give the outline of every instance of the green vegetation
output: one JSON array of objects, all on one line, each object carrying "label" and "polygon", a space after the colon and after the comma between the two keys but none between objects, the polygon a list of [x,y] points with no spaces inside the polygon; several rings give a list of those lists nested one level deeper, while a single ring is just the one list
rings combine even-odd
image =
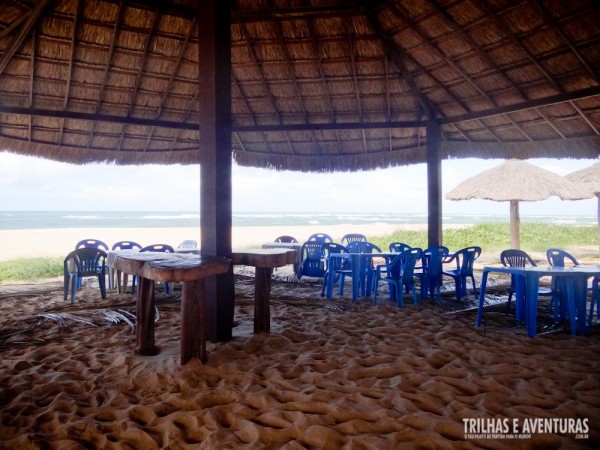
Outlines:
[{"label": "green vegetation", "polygon": [[[522,249],[532,252],[537,251],[544,251],[551,247],[562,248],[587,245],[598,246],[598,228],[594,226],[581,226],[555,225],[536,223],[522,223],[520,235]],[[509,223],[485,223],[463,228],[449,229],[444,231],[443,244],[451,249],[457,249],[473,245],[477,245],[487,252],[499,252],[511,246]],[[370,237],[371,241],[383,249],[387,249],[390,242],[404,242],[414,247],[427,248],[427,231],[398,231],[389,236]]]},{"label": "green vegetation", "polygon": [[[594,226],[586,226],[552,225],[536,223],[521,223],[521,248],[529,252],[544,251],[551,247],[567,249],[574,246],[598,246],[598,229]],[[472,245],[478,245],[486,252],[497,252],[510,247],[510,232],[508,223],[486,223],[463,228],[449,229],[444,232],[443,243],[451,249],[457,249]],[[63,276],[63,258],[35,258],[0,262],[0,281],[32,281]],[[403,242],[415,247],[427,248],[427,231],[398,231],[388,236],[369,237],[371,241],[386,251],[390,242],[398,241]]]},{"label": "green vegetation", "polygon": [[0,262],[0,281],[34,281],[42,279],[52,278],[63,275],[63,264],[64,258],[32,258],[30,259],[19,259],[10,261]]}]

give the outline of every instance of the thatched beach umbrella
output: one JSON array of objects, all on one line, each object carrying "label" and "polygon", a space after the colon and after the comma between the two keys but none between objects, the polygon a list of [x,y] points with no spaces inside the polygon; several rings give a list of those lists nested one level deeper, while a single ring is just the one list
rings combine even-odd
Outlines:
[{"label": "thatched beach umbrella", "polygon": [[520,226],[519,209],[519,201],[540,201],[555,195],[564,200],[577,200],[591,197],[586,192],[574,183],[554,173],[520,160],[508,160],[498,166],[467,179],[445,195],[447,199],[454,200],[483,199],[497,201],[510,201],[510,217],[511,247],[520,249],[520,241],[519,230]]},{"label": "thatched beach umbrella", "polygon": [[566,179],[579,185],[579,186],[587,191],[589,197],[596,196],[598,200],[597,216],[598,224],[599,240],[600,238],[600,161],[587,168],[576,171],[569,174],[564,177]]}]

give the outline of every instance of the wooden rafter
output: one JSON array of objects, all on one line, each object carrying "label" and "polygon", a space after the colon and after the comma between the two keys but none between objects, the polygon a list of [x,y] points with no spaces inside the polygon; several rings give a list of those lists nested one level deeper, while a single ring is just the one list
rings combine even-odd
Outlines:
[{"label": "wooden rafter", "polygon": [[2,54],[0,58],[0,74],[2,74],[8,64],[16,53],[21,47],[42,16],[46,8],[52,0],[40,0],[30,12],[26,20],[23,24],[18,33],[15,35]]}]

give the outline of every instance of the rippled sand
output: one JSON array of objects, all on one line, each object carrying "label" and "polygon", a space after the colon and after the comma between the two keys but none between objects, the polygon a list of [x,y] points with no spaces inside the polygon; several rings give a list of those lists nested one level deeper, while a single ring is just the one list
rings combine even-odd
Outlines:
[{"label": "rippled sand", "polygon": [[[408,296],[402,309],[387,301],[384,294],[376,306],[363,298],[356,304],[347,299],[322,300],[319,285],[273,282],[271,334],[252,335],[252,279],[238,275],[234,340],[208,345],[209,359],[205,366],[195,360],[182,367],[179,363],[179,305],[177,296],[168,299],[159,294],[156,340],[162,351],[157,357],[142,357],[134,354],[135,336],[127,324],[95,325],[69,322],[62,325],[35,315],[43,310],[89,314],[90,309],[102,307],[133,311],[132,295],[110,293],[107,301],[100,301],[97,287],[85,286],[73,308],[62,300],[62,284],[37,285],[40,295],[0,297],[0,448],[23,448],[26,443],[38,445],[29,448],[177,449],[190,448],[224,449],[253,448],[399,449],[428,448],[591,448],[600,446],[600,336],[574,337],[567,334],[542,335],[532,339],[501,310],[486,312],[486,327],[474,328],[475,312],[448,314],[430,300],[414,305]],[[517,440],[472,438],[466,437],[462,418],[588,418],[590,429],[587,439],[575,439],[575,435],[533,434],[530,439]]]}]

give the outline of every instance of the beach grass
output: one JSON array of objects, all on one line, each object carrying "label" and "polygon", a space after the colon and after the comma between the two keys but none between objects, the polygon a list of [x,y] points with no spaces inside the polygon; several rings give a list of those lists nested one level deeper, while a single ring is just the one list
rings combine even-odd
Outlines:
[{"label": "beach grass", "polygon": [[[521,223],[521,249],[530,252],[545,252],[549,247],[566,249],[579,246],[593,246],[598,247],[598,229],[594,226],[559,225],[536,223]],[[494,252],[499,254],[503,249],[510,248],[510,232],[508,223],[484,223],[461,228],[452,228],[444,231],[443,244],[453,250],[474,245],[482,247],[483,252]],[[34,281],[62,276],[63,272],[63,258],[31,258],[0,262],[0,281],[4,282],[17,281]],[[382,236],[368,236],[369,241],[375,243],[383,250],[387,250],[390,242],[404,242],[414,247],[427,248],[427,231],[399,230],[390,235]]]},{"label": "beach grass", "polygon": [[[549,248],[560,248],[564,249],[575,246],[598,246],[598,228],[594,226],[559,225],[536,223],[522,223],[520,231],[521,249],[530,252],[544,252]],[[484,252],[494,252],[499,253],[503,250],[511,247],[510,228],[508,223],[482,223],[462,228],[454,228],[445,230],[443,234],[443,245],[453,250],[471,246],[480,246]],[[400,230],[389,236],[370,237],[369,240],[379,246],[383,250],[387,250],[390,242],[403,242],[413,247],[427,248],[427,230],[418,231]]]},{"label": "beach grass", "polygon": [[64,258],[25,258],[8,261],[0,262],[0,281],[35,281],[43,279],[54,278],[63,274],[63,264]]}]

